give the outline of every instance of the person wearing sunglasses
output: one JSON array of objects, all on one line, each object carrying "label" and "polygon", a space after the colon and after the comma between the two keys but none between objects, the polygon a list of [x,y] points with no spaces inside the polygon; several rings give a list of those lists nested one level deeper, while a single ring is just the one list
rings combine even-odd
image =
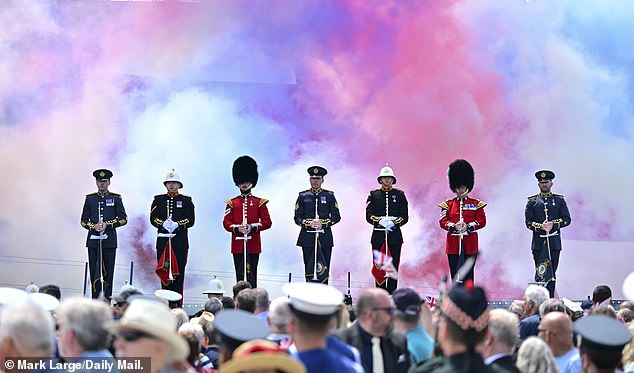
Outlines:
[{"label": "person wearing sunglasses", "polygon": [[334,336],[359,350],[363,367],[366,373],[387,372],[406,372],[410,365],[410,358],[406,338],[403,334],[394,332],[394,316],[396,309],[390,294],[384,288],[371,288],[363,291],[358,297],[356,302],[357,310],[357,322],[348,328],[335,331]]},{"label": "person wearing sunglasses", "polygon": [[[115,335],[114,345],[116,357],[128,364],[139,361],[144,371],[158,372],[174,363],[184,362],[189,353],[189,346],[183,337],[179,336],[176,330],[177,320],[166,304],[154,300],[137,298],[131,301],[128,308],[120,320],[114,320],[106,323],[106,328]],[[151,362],[151,367],[142,366]],[[146,360],[139,360],[139,358],[146,358]]]}]

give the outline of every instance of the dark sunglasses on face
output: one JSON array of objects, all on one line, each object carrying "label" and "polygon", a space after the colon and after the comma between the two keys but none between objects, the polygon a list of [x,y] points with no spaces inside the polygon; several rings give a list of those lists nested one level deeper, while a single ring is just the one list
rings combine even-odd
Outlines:
[{"label": "dark sunglasses on face", "polygon": [[141,331],[135,330],[127,330],[123,331],[119,331],[117,334],[117,337],[122,339],[128,342],[133,342],[137,341],[142,338],[147,338],[154,339],[156,338],[152,335]]}]

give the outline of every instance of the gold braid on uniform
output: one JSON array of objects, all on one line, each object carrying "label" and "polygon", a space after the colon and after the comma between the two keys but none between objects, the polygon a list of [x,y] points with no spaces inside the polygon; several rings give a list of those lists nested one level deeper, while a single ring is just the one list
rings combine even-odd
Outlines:
[{"label": "gold braid on uniform", "polygon": [[489,317],[488,312],[485,312],[476,319],[475,320],[459,308],[449,297],[443,300],[442,308],[442,312],[462,329],[465,330],[474,329],[479,332],[486,328],[488,324]]}]

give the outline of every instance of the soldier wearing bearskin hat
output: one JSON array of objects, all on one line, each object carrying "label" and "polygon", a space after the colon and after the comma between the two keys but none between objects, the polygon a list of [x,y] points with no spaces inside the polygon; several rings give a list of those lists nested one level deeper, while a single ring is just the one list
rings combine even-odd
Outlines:
[{"label": "soldier wearing bearskin hat", "polygon": [[[261,248],[260,232],[271,227],[272,223],[267,206],[268,200],[252,195],[252,190],[256,185],[259,177],[256,160],[246,155],[235,159],[232,170],[233,180],[240,191],[240,195],[225,201],[226,207],[224,214],[223,225],[226,231],[231,232],[231,252],[233,256],[236,278],[236,282],[244,280],[245,276],[244,269],[246,263],[246,279],[253,288],[257,287],[257,270]],[[244,254],[246,249],[247,254],[246,261]]]},{"label": "soldier wearing bearskin hat", "polygon": [[[478,235],[477,231],[486,225],[486,219],[484,208],[487,204],[482,201],[468,196],[474,185],[474,171],[470,163],[462,159],[458,159],[451,163],[448,170],[448,176],[450,188],[457,196],[440,203],[441,212],[439,222],[441,228],[447,231],[446,242],[446,250],[452,279],[456,280],[455,276],[462,265],[468,258],[477,256],[478,250]],[[457,279],[458,281],[473,280],[475,260],[473,266],[464,278]]]},{"label": "soldier wearing bearskin hat", "polygon": [[[185,271],[188,255],[189,246],[188,239],[188,229],[194,226],[195,220],[194,205],[191,197],[178,192],[184,186],[179,177],[173,169],[167,174],[163,183],[166,189],[167,193],[155,196],[151,205],[150,218],[150,223],[157,228],[157,239],[156,243],[157,257],[157,266],[155,270],[161,281],[162,289],[172,290],[183,296]],[[172,306],[182,305],[182,299],[173,302]]]}]

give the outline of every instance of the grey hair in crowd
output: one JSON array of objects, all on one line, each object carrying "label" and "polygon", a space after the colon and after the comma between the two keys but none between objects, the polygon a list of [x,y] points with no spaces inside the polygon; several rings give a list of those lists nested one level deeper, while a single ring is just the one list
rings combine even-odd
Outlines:
[{"label": "grey hair in crowd", "polygon": [[519,319],[515,313],[502,309],[492,309],[489,313],[489,332],[493,334],[495,340],[512,350],[518,341],[519,329],[518,325]]},{"label": "grey hair in crowd", "polygon": [[223,305],[221,301],[217,298],[211,298],[206,301],[204,308],[205,311],[210,312],[215,315],[217,312],[222,310],[223,309]]},{"label": "grey hair in crowd", "polygon": [[516,365],[522,373],[558,373],[558,368],[555,361],[554,356],[549,346],[539,337],[532,336],[525,339],[518,351]]},{"label": "grey hair in crowd", "polygon": [[181,308],[173,308],[169,310],[176,318],[177,322],[176,331],[183,325],[189,322],[189,317],[185,311]]},{"label": "grey hair in crowd", "polygon": [[0,308],[0,343],[6,339],[12,339],[17,349],[26,356],[31,357],[50,357],[54,351],[55,329],[55,323],[50,313],[38,306],[30,302],[7,306]]},{"label": "grey hair in crowd", "polygon": [[270,302],[269,295],[266,289],[262,288],[255,288],[254,290],[253,288],[256,298],[256,307],[260,310],[265,310],[269,309],[270,305]]},{"label": "grey hair in crowd", "polygon": [[538,309],[541,304],[545,301],[550,298],[548,290],[546,288],[536,285],[529,285],[525,291],[525,295],[527,299],[533,302]]},{"label": "grey hair in crowd", "polygon": [[62,302],[57,309],[57,319],[63,326],[66,329],[72,330],[80,347],[85,351],[94,351],[107,348],[109,340],[109,332],[105,329],[104,325],[106,321],[113,320],[112,312],[109,306],[102,301],[84,298],[72,298]]},{"label": "grey hair in crowd", "polygon": [[288,329],[287,325],[291,318],[291,314],[289,306],[289,301],[288,297],[285,296],[274,299],[270,304],[268,316],[270,324],[272,329],[279,333],[288,333]]},{"label": "grey hair in crowd", "polygon": [[557,311],[560,312],[567,313],[566,308],[563,302],[563,301],[556,299],[551,298],[544,301],[539,307],[539,315],[542,317],[551,312]]},{"label": "grey hair in crowd", "polygon": [[202,346],[203,337],[205,336],[203,328],[200,324],[186,323],[180,326],[178,330],[178,334],[186,338],[189,336],[193,336],[197,340],[199,347]]}]

